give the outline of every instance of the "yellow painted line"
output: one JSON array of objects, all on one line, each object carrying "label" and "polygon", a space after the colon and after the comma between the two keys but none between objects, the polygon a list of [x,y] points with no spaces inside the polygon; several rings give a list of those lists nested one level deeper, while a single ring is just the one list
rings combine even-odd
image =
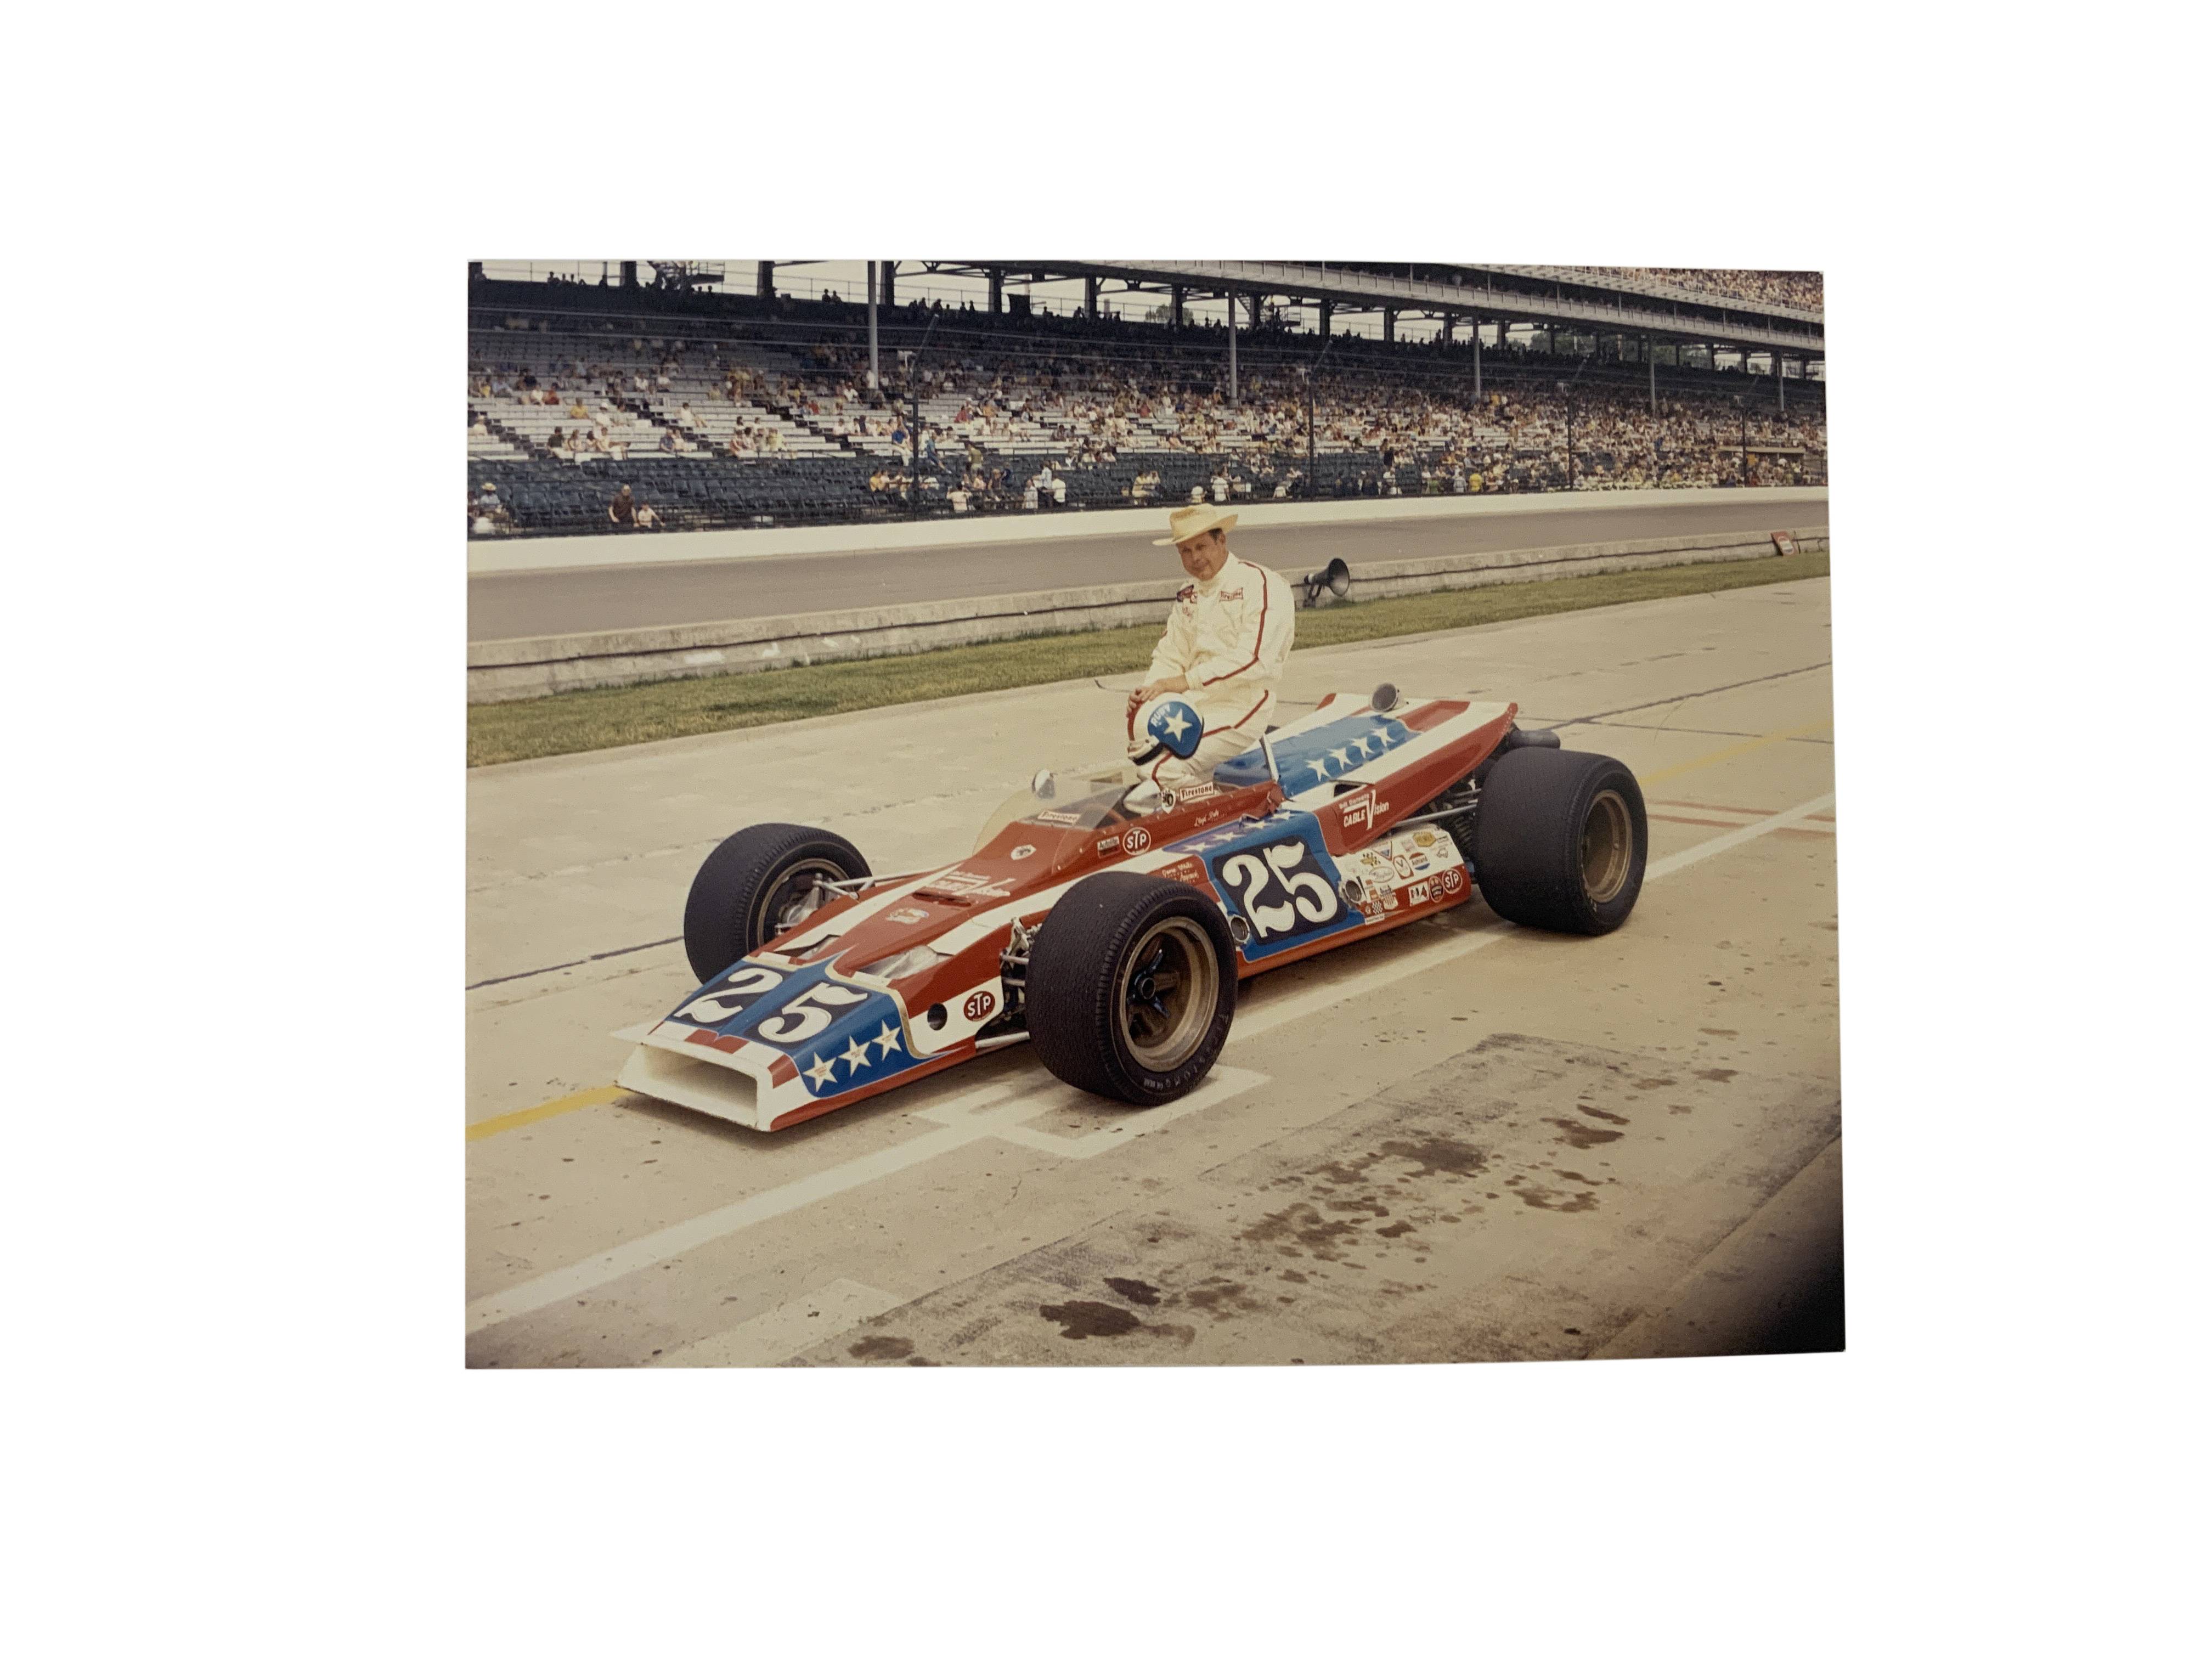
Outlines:
[{"label": "yellow painted line", "polygon": [[1832,729],[1831,719],[1743,741],[1690,761],[1638,776],[1638,784],[1647,787],[1710,765],[1745,755],[1778,743]]},{"label": "yellow painted line", "polygon": [[470,1142],[577,1110],[621,1098],[632,1091],[617,1086],[607,1085],[574,1093],[541,1104],[485,1119],[467,1126],[465,1139]]}]

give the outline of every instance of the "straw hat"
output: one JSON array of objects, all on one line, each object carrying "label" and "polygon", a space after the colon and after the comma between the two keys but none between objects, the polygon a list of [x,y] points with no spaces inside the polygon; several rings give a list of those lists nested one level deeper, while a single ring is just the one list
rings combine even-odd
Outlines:
[{"label": "straw hat", "polygon": [[1172,511],[1170,514],[1170,537],[1155,541],[1152,544],[1163,547],[1175,545],[1215,529],[1225,530],[1234,527],[1237,521],[1237,514],[1210,507],[1194,506]]}]

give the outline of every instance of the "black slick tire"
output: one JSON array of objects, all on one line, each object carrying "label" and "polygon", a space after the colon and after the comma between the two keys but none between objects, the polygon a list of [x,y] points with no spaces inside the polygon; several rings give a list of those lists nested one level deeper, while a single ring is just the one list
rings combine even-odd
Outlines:
[{"label": "black slick tire", "polygon": [[1237,999],[1236,951],[1222,911],[1206,894],[1189,885],[1131,872],[1105,872],[1077,883],[1048,913],[1031,948],[1025,987],[1026,1021],[1038,1056],[1054,1075],[1079,1090],[1139,1105],[1164,1104],[1191,1091],[1209,1072],[1228,1036]]},{"label": "black slick tire", "polygon": [[1628,768],[1609,757],[1547,748],[1526,748],[1504,755],[1487,773],[1466,847],[1482,896],[1498,915],[1522,926],[1592,936],[1610,932],[1626,921],[1639,895],[1648,854],[1648,826],[1641,791]]},{"label": "black slick tire", "polygon": [[769,823],[742,829],[722,842],[702,865],[691,884],[684,911],[684,936],[687,957],[695,974],[702,983],[794,925],[784,920],[818,878],[850,879],[870,874],[866,860],[846,839],[823,830]]}]

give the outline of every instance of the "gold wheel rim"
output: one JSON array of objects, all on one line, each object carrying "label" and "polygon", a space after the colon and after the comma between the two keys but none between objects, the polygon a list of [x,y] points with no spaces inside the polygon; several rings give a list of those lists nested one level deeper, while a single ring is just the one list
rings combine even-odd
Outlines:
[{"label": "gold wheel rim", "polygon": [[1594,904],[1603,905],[1617,896],[1626,884],[1634,853],[1632,823],[1626,801],[1616,790],[1604,790],[1595,798],[1583,830],[1580,845],[1580,861],[1586,895]]},{"label": "gold wheel rim", "polygon": [[1218,992],[1219,969],[1208,935],[1199,923],[1187,917],[1170,917],[1146,930],[1125,957],[1116,1002],[1121,1036],[1134,1060],[1155,1073],[1173,1071],[1198,1050],[1211,1024]]}]

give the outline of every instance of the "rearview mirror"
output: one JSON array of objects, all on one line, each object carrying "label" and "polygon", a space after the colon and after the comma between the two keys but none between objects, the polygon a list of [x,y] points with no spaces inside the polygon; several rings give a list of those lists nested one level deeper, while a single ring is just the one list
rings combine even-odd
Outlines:
[{"label": "rearview mirror", "polygon": [[1042,769],[1035,775],[1030,784],[1031,792],[1037,799],[1048,800],[1054,798],[1056,786],[1054,775],[1049,769]]}]

